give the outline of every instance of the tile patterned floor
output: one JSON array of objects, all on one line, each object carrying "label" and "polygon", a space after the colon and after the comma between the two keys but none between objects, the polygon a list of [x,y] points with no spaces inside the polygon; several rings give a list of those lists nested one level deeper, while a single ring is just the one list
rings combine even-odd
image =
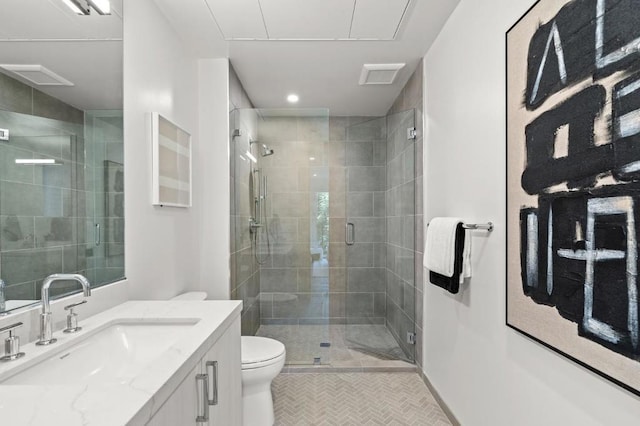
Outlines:
[{"label": "tile patterned floor", "polygon": [[275,408],[276,426],[342,426],[379,425],[390,426],[394,425],[437,426],[452,425],[418,375],[413,373],[317,373],[315,374],[280,374],[272,384]]},{"label": "tile patterned floor", "polygon": [[[276,339],[284,343],[287,351],[286,360],[287,367],[309,366],[314,364],[314,358],[319,357],[323,366],[343,369],[347,368],[353,370],[374,368],[379,369],[405,369],[415,367],[414,364],[403,361],[406,357],[391,334],[384,325],[332,325],[328,326],[316,325],[262,325],[256,335]],[[321,347],[319,343],[329,342],[331,347]],[[355,346],[365,350],[354,350]]]}]

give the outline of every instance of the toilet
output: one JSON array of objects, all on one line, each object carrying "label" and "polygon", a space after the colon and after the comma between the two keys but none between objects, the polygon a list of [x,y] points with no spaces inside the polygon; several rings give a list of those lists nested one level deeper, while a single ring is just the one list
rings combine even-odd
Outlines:
[{"label": "toilet", "polygon": [[[273,426],[275,420],[271,387],[271,382],[281,371],[285,363],[286,352],[284,344],[274,339],[254,336],[241,336],[242,382],[243,426]],[[208,295],[204,292],[187,292],[172,298],[172,300],[192,301],[205,300]]]},{"label": "toilet", "polygon": [[243,426],[273,426],[275,420],[271,387],[271,382],[280,372],[284,366],[286,353],[284,344],[274,339],[254,336],[241,336],[242,375],[243,419]]}]

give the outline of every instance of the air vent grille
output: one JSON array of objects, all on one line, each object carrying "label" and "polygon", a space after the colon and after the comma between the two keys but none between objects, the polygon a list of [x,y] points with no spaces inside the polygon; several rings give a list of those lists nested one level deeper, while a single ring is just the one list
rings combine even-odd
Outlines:
[{"label": "air vent grille", "polygon": [[37,64],[0,64],[0,68],[4,69],[19,76],[36,85],[45,86],[74,86],[74,84],[45,67]]},{"label": "air vent grille", "polygon": [[397,63],[395,64],[364,64],[360,77],[359,84],[362,85],[392,85],[396,78],[398,73],[405,65],[404,63]]}]

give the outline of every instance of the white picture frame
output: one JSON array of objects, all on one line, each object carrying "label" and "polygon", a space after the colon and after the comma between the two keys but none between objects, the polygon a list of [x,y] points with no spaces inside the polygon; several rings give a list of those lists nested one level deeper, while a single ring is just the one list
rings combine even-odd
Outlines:
[{"label": "white picture frame", "polygon": [[187,208],[192,206],[192,174],[191,135],[185,130],[156,112],[151,113],[152,133],[152,205]]}]

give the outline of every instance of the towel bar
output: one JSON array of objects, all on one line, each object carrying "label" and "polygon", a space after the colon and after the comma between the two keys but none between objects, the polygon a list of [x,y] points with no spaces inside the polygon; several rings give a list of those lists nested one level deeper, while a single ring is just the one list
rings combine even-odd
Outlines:
[{"label": "towel bar", "polygon": [[494,227],[493,222],[489,222],[485,224],[463,224],[463,228],[465,229],[476,230],[482,229],[483,230],[487,230],[488,232],[492,232]]}]

